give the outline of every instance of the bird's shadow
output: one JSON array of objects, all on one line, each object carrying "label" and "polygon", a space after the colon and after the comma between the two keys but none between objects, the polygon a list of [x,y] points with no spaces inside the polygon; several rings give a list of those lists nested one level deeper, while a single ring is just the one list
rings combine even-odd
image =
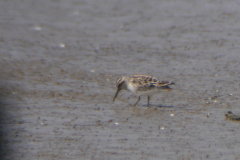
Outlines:
[{"label": "bird's shadow", "polygon": [[[174,106],[162,105],[149,105],[149,108],[176,108]],[[145,107],[147,107],[147,105],[142,105]]]}]

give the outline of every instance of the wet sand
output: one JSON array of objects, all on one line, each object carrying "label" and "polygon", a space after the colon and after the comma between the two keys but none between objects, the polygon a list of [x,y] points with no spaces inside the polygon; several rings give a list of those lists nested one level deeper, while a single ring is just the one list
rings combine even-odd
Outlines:
[{"label": "wet sand", "polygon": [[[240,122],[226,120],[224,116],[229,110],[236,114],[240,114],[239,99],[240,58],[239,49],[239,26],[240,4],[236,1],[217,2],[207,0],[196,2],[186,0],[176,1],[110,1],[104,0],[76,1],[72,0],[68,1],[18,1],[0,1],[1,22],[0,37],[0,59],[1,63],[0,94],[0,140],[1,148],[0,155],[1,159],[121,159],[240,159]],[[150,108],[146,107],[148,97],[142,97],[137,107],[132,107],[138,97],[122,90],[113,104],[112,99],[116,90],[115,81],[122,75],[130,75],[139,73],[152,75],[162,80],[169,80],[175,82],[174,90],[170,92],[162,92],[151,97]]]}]

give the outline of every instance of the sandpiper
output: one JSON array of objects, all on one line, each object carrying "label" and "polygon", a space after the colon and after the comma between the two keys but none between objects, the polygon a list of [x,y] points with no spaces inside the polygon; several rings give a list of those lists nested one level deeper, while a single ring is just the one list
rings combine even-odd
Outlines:
[{"label": "sandpiper", "polygon": [[117,90],[115,95],[113,99],[113,103],[118,94],[121,90],[127,90],[139,96],[138,101],[134,104],[134,108],[136,105],[140,100],[140,96],[143,95],[148,95],[148,100],[147,107],[149,107],[150,95],[151,95],[158,92],[162,90],[167,91],[173,90],[167,85],[171,85],[176,83],[169,81],[161,81],[154,77],[147,75],[132,75],[131,77],[123,76],[119,78],[116,82]]}]

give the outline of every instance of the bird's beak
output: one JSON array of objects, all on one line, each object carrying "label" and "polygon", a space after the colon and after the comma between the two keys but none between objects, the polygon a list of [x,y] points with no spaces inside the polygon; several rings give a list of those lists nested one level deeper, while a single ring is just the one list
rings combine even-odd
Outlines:
[{"label": "bird's beak", "polygon": [[113,103],[115,100],[115,99],[120,91],[120,87],[118,87],[115,95],[113,99]]}]

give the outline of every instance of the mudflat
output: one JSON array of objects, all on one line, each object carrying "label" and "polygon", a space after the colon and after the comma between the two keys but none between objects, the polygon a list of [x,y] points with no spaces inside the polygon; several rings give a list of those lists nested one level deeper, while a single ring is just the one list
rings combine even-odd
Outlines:
[{"label": "mudflat", "polygon": [[[90,0],[82,1],[68,0],[50,1],[46,0],[36,1],[21,0],[0,1],[0,77],[0,141],[1,146],[0,155],[1,159],[101,159],[157,159],[240,159],[240,122],[226,120],[225,115],[229,110],[235,113],[240,113],[239,102],[240,55],[239,50],[239,27],[240,3],[236,1],[190,1],[186,0],[174,1],[170,0],[126,1]],[[147,97],[143,96],[137,106],[133,107],[138,97],[129,92],[121,91],[114,103],[112,102],[116,89],[115,81],[122,75],[129,76],[133,74],[149,74],[161,80],[172,81],[176,83],[171,92],[160,92],[151,97],[150,108],[146,107]]]}]

